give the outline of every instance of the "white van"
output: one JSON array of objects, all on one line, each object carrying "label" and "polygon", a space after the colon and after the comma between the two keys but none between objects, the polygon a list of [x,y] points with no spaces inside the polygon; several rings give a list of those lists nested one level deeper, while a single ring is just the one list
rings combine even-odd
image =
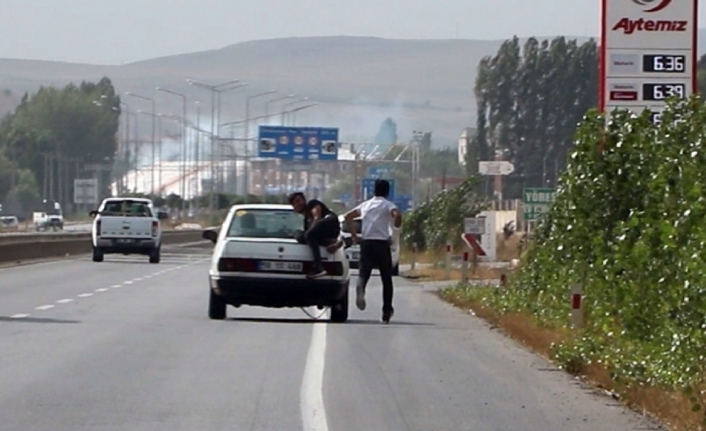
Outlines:
[{"label": "white van", "polygon": [[[390,231],[390,235],[393,240],[393,243],[391,249],[392,255],[393,275],[395,276],[399,275],[400,243],[400,230],[391,227]],[[349,261],[350,268],[359,269],[360,253],[360,244],[354,244],[347,248],[346,249],[346,255]],[[344,217],[340,215],[339,220],[341,224],[341,235],[346,244],[350,243],[351,234],[348,225],[345,221]],[[360,236],[362,229],[362,218],[358,218],[354,220],[356,231]]]}]

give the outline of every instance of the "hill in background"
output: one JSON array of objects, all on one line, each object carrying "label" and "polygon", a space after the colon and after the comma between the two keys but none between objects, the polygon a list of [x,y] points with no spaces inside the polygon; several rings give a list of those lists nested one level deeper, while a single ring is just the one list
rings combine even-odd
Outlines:
[{"label": "hill in background", "polygon": [[[494,55],[503,41],[455,40],[395,40],[366,37],[339,36],[277,39],[239,43],[220,49],[153,59],[119,66],[104,66],[28,60],[0,59],[0,116],[19,103],[19,95],[26,91],[35,91],[42,85],[63,85],[84,80],[96,81],[107,75],[121,93],[128,91],[155,98],[160,113],[181,113],[181,99],[154,90],[158,85],[186,94],[190,102],[200,101],[202,105],[202,122],[210,125],[210,92],[186,84],[187,77],[212,84],[237,79],[251,83],[248,88],[222,94],[222,123],[245,118],[245,95],[276,89],[282,94],[295,93],[300,97],[307,96],[321,105],[298,114],[298,124],[341,127],[342,139],[352,141],[372,141],[384,119],[390,116],[397,122],[400,141],[407,141],[415,130],[434,131],[434,147],[453,146],[461,130],[475,123],[475,103],[473,92],[477,64],[485,55]],[[150,103],[127,97],[123,99],[135,109],[150,110]],[[264,114],[264,98],[252,102],[251,116]],[[142,115],[143,130],[149,130],[149,117]],[[706,30],[700,32],[700,46],[706,46]],[[196,106],[190,103],[189,109],[193,114]],[[578,38],[581,43],[588,38]]]}]

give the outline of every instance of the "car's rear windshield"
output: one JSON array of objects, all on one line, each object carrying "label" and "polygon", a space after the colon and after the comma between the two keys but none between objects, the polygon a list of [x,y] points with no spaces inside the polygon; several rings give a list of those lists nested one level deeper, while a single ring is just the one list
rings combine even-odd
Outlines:
[{"label": "car's rear windshield", "polygon": [[100,214],[106,216],[115,216],[152,217],[152,212],[148,203],[140,201],[124,200],[118,200],[106,202],[104,209],[102,210]]},{"label": "car's rear windshield", "polygon": [[[358,219],[354,220],[355,225],[356,233],[360,234],[362,231],[362,221],[361,219]],[[341,231],[344,233],[351,233],[350,230],[349,225],[346,221],[342,222]]]},{"label": "car's rear windshield", "polygon": [[247,210],[237,210],[228,229],[228,237],[267,238],[274,238],[278,239],[293,238],[294,232],[303,229],[303,216],[291,210],[285,210],[249,209]]}]

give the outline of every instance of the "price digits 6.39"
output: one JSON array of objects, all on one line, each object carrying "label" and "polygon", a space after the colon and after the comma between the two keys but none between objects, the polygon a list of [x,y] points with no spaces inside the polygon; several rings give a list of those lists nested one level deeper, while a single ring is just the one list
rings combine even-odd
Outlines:
[{"label": "price digits 6.39", "polygon": [[682,55],[651,55],[643,55],[643,72],[652,73],[682,73],[686,71],[686,56]]},{"label": "price digits 6.39", "polygon": [[652,84],[648,83],[643,85],[643,100],[648,101],[661,101],[673,97],[682,98],[686,98],[686,85],[684,84],[671,83],[659,84]]}]

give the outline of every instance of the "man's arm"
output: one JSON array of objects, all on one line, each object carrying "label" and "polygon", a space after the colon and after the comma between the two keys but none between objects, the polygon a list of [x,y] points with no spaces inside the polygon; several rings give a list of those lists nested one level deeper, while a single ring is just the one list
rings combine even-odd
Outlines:
[{"label": "man's arm", "polygon": [[322,210],[320,205],[316,204],[311,208],[311,212],[313,220],[316,221],[322,218]]},{"label": "man's arm", "polygon": [[361,217],[360,207],[356,207],[345,214],[344,218],[349,228],[351,234],[351,238],[353,242],[357,242],[357,235],[356,228],[354,220],[359,217]]},{"label": "man's arm", "polygon": [[400,211],[396,208],[391,209],[391,215],[392,213],[394,227],[399,229],[401,227],[402,223],[402,215]]}]

